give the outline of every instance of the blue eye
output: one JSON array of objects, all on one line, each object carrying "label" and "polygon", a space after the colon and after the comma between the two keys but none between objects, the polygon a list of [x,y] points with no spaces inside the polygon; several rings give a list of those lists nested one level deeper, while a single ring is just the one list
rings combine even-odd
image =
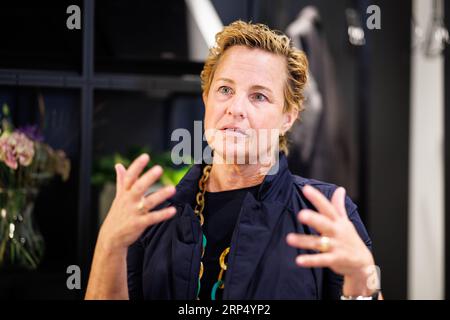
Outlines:
[{"label": "blue eye", "polygon": [[268,98],[264,95],[260,93],[256,93],[255,95],[254,93],[254,99],[258,101],[259,102],[269,101],[268,100]]},{"label": "blue eye", "polygon": [[225,86],[221,86],[218,91],[223,94],[226,95],[228,95],[232,93],[232,89],[229,87]]}]

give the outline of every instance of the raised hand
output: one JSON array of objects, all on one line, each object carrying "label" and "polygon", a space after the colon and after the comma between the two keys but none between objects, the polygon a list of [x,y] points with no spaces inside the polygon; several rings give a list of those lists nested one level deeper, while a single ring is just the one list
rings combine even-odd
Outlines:
[{"label": "raised hand", "polygon": [[163,172],[161,167],[157,165],[153,167],[141,175],[149,160],[148,154],[143,154],[132,163],[127,170],[120,164],[116,165],[116,195],[109,212],[101,228],[99,239],[106,240],[111,247],[115,249],[125,249],[137,240],[144,230],[150,226],[173,217],[176,211],[175,207],[169,207],[154,211],[151,210],[175,194],[175,186],[166,187],[146,197],[145,192],[159,179]]},{"label": "raised hand", "polygon": [[127,269],[126,260],[128,247],[137,240],[140,235],[150,226],[171,218],[175,215],[176,209],[172,207],[151,211],[156,207],[175,194],[175,187],[166,187],[148,196],[144,196],[149,187],[157,181],[162,174],[161,166],[155,166],[141,175],[143,170],[149,162],[148,154],[143,154],[132,163],[127,170],[120,164],[115,167],[117,176],[116,181],[116,195],[109,212],[102,226],[98,237],[86,293],[85,299],[128,299]]},{"label": "raised hand", "polygon": [[360,237],[353,224],[348,217],[345,206],[345,190],[341,188],[336,189],[330,201],[318,190],[310,186],[305,186],[302,190],[305,196],[317,209],[320,213],[307,209],[301,210],[298,217],[300,222],[314,228],[322,236],[298,234],[292,233],[287,235],[287,243],[296,248],[316,250],[318,254],[309,254],[299,255],[295,260],[298,265],[304,267],[328,267],[336,273],[344,276],[344,295],[371,295],[371,289],[367,284],[374,275],[374,260],[370,251]]}]

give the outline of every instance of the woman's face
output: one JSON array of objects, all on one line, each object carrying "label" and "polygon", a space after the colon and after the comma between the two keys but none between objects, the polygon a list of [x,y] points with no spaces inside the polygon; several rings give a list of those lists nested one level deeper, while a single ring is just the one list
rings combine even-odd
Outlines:
[{"label": "woman's face", "polygon": [[285,133],[291,126],[297,116],[297,112],[283,113],[284,99],[284,87],[286,79],[286,61],[285,57],[258,49],[254,49],[243,46],[233,46],[225,51],[218,63],[208,94],[202,94],[205,106],[205,133],[208,143],[215,153],[228,162],[243,164],[241,161],[248,163],[250,157],[263,154],[268,155],[278,150],[279,135]]}]

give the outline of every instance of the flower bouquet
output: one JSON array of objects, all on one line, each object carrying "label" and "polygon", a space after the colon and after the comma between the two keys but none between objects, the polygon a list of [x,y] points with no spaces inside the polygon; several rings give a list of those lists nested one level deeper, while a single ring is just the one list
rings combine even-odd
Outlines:
[{"label": "flower bouquet", "polygon": [[15,129],[10,120],[9,107],[5,103],[0,118],[1,122],[0,131],[0,268],[16,268],[33,269],[37,268],[43,257],[44,249],[44,242],[43,238],[34,222],[33,215],[34,203],[40,187],[56,175],[61,176],[64,181],[68,179],[70,171],[70,162],[62,150],[55,150],[45,143],[38,127],[34,126],[28,126]]}]

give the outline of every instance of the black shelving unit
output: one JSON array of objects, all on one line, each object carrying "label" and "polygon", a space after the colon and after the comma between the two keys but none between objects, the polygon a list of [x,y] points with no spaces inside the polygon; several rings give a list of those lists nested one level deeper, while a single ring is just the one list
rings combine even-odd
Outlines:
[{"label": "black shelving unit", "polygon": [[[159,114],[162,125],[167,122],[173,96],[180,94],[199,96],[201,92],[199,74],[202,64],[186,61],[157,59],[153,57],[142,65],[142,60],[137,59],[132,67],[124,65],[114,57],[105,55],[105,42],[100,40],[101,50],[95,51],[96,39],[111,31],[108,21],[101,31],[97,26],[99,19],[111,18],[120,23],[113,8],[95,13],[96,6],[119,2],[106,0],[60,0],[61,19],[56,24],[65,26],[65,6],[77,2],[82,8],[82,31],[72,30],[73,34],[59,34],[56,40],[68,37],[72,42],[80,40],[76,46],[56,41],[50,48],[59,52],[70,53],[76,48],[74,54],[68,54],[72,60],[68,62],[63,59],[43,56],[42,68],[38,69],[25,58],[31,55],[25,53],[16,59],[13,53],[9,57],[0,56],[0,90],[4,87],[20,90],[34,88],[69,90],[77,93],[79,128],[79,153],[75,162],[77,179],[73,186],[76,199],[76,248],[70,248],[71,252],[77,251],[75,263],[82,267],[83,287],[85,287],[96,234],[92,213],[93,195],[90,181],[94,152],[94,108],[99,97],[103,98],[106,92],[114,98],[117,92],[131,93],[144,92],[148,96],[164,97],[164,112]],[[368,49],[370,53],[369,69],[364,82],[367,86],[367,101],[366,120],[367,126],[364,130],[367,134],[361,159],[363,163],[360,185],[366,198],[360,200],[363,214],[375,245],[374,251],[382,268],[386,295],[392,298],[406,298],[406,253],[407,191],[404,187],[407,183],[408,136],[409,92],[408,88],[410,48],[409,42],[411,6],[409,1],[392,2],[380,0],[368,2],[383,7],[383,30],[370,32]],[[346,70],[354,70],[361,61],[354,61],[340,50],[343,42],[344,9],[354,3],[367,4],[366,0],[338,2],[332,6],[326,0],[283,0],[275,6],[271,0],[231,0],[227,1],[211,0],[225,25],[239,18],[266,23],[281,30],[295,18],[300,9],[309,4],[318,6],[324,14],[325,31],[329,33],[330,46],[337,60],[342,83],[346,83],[342,90],[347,98],[346,102],[356,111],[361,101],[352,101],[361,84],[356,79],[358,74]],[[24,283],[31,279],[39,286],[35,280],[59,282],[57,288],[47,288],[48,297],[65,294],[64,271],[59,269],[49,274],[34,273],[24,276]],[[130,8],[140,14],[137,8],[145,2],[157,6],[167,2],[163,1],[152,2],[141,0],[129,4]],[[12,34],[1,18],[5,18],[5,10],[0,10],[0,37],[2,30]],[[55,11],[42,17],[37,15],[33,23],[51,19]],[[446,171],[446,194],[449,195],[448,183],[450,176]],[[14,63],[5,67],[2,63],[10,58]],[[446,164],[450,156],[447,138]],[[449,296],[450,281],[447,275],[447,296]],[[183,0],[172,0],[171,4],[183,4]],[[386,186],[384,177],[389,177],[391,182]],[[45,0],[33,5],[42,7]],[[161,15],[161,11],[155,9],[152,13]],[[450,261],[450,254],[447,248],[446,258]],[[0,297],[3,289],[0,276]],[[445,241],[450,249],[450,237]],[[40,295],[42,291],[36,290],[34,296]],[[99,51],[103,60],[97,61]],[[21,296],[21,289],[16,289],[17,295]],[[2,40],[1,54],[4,47],[4,36]],[[446,219],[446,226],[450,226],[450,219]],[[26,13],[34,11],[27,6]],[[35,45],[39,45],[39,41],[30,41]],[[446,138],[450,131],[446,125]],[[383,96],[379,92],[389,92]],[[447,93],[446,106],[449,100]],[[447,120],[450,112],[446,112]]]},{"label": "black shelving unit", "polygon": [[[200,63],[184,61],[161,61],[155,60],[148,64],[145,69],[150,71],[145,73],[101,72],[95,72],[95,46],[94,42],[95,32],[95,1],[83,0],[82,4],[82,29],[74,32],[81,32],[81,67],[79,71],[36,69],[0,68],[0,86],[15,88],[53,88],[78,90],[80,97],[80,126],[78,174],[77,217],[76,262],[82,269],[82,288],[86,287],[89,268],[96,236],[95,231],[94,220],[91,215],[92,211],[91,186],[91,175],[93,159],[93,123],[94,95],[96,90],[127,91],[144,91],[147,96],[154,94],[160,97],[163,96],[169,98],[175,94],[199,95],[201,91],[199,75]],[[41,277],[64,279],[66,270],[61,270],[52,274]],[[34,272],[31,276],[34,280],[42,275]],[[153,65],[157,73],[150,72]],[[162,63],[165,68],[160,68]],[[42,294],[36,291],[36,295]],[[71,298],[73,293],[68,294]],[[61,286],[66,286],[63,282]]]}]

